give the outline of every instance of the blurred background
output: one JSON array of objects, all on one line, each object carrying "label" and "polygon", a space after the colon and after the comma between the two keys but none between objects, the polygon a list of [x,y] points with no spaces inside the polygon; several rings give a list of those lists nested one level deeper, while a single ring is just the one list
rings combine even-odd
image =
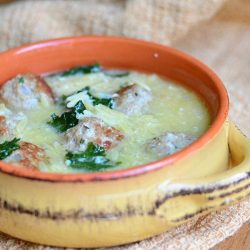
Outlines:
[{"label": "blurred background", "polygon": [[[219,76],[225,84],[230,96],[230,117],[243,131],[246,135],[250,136],[250,0],[150,0],[19,0],[13,1],[0,0],[0,52],[5,50],[29,42],[66,36],[81,35],[87,34],[128,36],[157,42],[175,47],[196,57],[211,67]],[[248,201],[246,211],[250,219],[250,205]]]}]

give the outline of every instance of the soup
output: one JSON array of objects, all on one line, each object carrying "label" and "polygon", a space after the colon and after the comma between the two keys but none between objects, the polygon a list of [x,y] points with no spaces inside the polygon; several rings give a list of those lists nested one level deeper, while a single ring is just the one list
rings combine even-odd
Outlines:
[{"label": "soup", "polygon": [[38,171],[68,173],[79,172],[107,171],[135,166],[151,162],[179,151],[193,142],[207,130],[210,124],[210,116],[204,101],[189,89],[153,74],[146,74],[134,71],[112,70],[105,70],[97,64],[78,67],[62,72],[41,77],[30,73],[18,76],[6,82],[0,89],[0,159],[20,167],[30,168]]}]

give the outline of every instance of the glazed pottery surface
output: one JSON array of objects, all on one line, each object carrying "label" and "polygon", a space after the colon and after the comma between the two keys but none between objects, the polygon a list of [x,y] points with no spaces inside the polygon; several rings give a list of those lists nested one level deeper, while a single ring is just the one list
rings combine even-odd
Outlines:
[{"label": "glazed pottery surface", "polygon": [[12,166],[1,161],[0,165],[0,231],[21,239],[48,245],[70,247],[92,247],[111,246],[141,240],[160,233],[180,224],[195,216],[203,214],[235,202],[245,196],[250,192],[249,170],[250,166],[250,142],[234,125],[227,120],[228,108],[228,99],[226,91],[219,78],[208,68],[197,60],[174,49],[152,43],[131,39],[112,37],[75,37],[48,41],[28,45],[5,52],[0,55],[0,84],[4,82],[17,74],[31,72],[40,74],[57,71],[84,64],[100,63],[104,67],[129,69],[158,74],[192,89],[205,100],[210,110],[212,118],[212,123],[208,131],[194,143],[180,152],[152,163],[127,169],[100,173],[76,174],[57,174],[45,173]]}]

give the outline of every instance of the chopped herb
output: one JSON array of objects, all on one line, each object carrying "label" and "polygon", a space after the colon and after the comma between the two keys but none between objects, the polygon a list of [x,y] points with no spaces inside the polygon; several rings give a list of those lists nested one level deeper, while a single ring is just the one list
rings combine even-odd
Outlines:
[{"label": "chopped herb", "polygon": [[92,102],[93,100],[93,105],[96,105],[101,104],[108,107],[112,109],[114,106],[114,102],[113,98],[99,98],[92,96],[91,95]]},{"label": "chopped herb", "polygon": [[62,101],[66,101],[66,100],[68,96],[66,95],[62,95],[61,98]]},{"label": "chopped herb", "polygon": [[78,114],[82,114],[86,108],[82,101],[78,101],[74,107],[74,109],[73,107],[75,114],[76,112],[76,116]]},{"label": "chopped herb", "polygon": [[24,83],[24,77],[19,77],[18,80],[19,83],[22,84]]},{"label": "chopped herb", "polygon": [[57,116],[55,113],[51,115],[52,120],[48,122],[48,124],[55,128],[58,132],[64,132],[68,129],[77,125],[78,124],[78,120],[75,115],[74,112],[70,111],[64,113],[60,116]]},{"label": "chopped herb", "polygon": [[20,145],[19,147],[18,142],[21,140],[17,138],[12,139],[14,140],[8,141],[3,142],[5,143],[0,144],[0,160],[2,160],[6,158],[10,155],[16,150],[20,148]]},{"label": "chopped herb", "polygon": [[68,97],[81,92],[86,92],[86,93],[89,97],[92,102],[92,103],[94,106],[100,104],[101,104],[108,107],[112,109],[114,107],[114,103],[115,103],[113,98],[100,98],[93,96],[90,92],[90,87],[88,86],[68,96],[64,95],[60,98],[59,103],[65,105],[66,100]]},{"label": "chopped herb", "polygon": [[101,72],[101,68],[99,64],[95,64],[93,65],[89,65],[77,67],[73,68],[62,73],[62,76],[65,77],[74,75],[79,74],[85,74],[96,73]]},{"label": "chopped herb", "polygon": [[77,67],[72,68],[62,73],[61,75],[64,77],[70,76],[78,74],[86,74],[102,72],[106,75],[112,77],[124,77],[129,75],[130,73],[129,71],[121,70],[108,70],[102,71],[102,69],[100,65],[98,64],[94,64],[92,65],[88,65]]},{"label": "chopped herb", "polygon": [[89,143],[86,150],[82,152],[77,153],[69,152],[65,155],[66,163],[69,166],[73,168],[80,169],[85,169],[91,171],[98,171],[109,168],[113,167],[117,164],[119,164],[120,163],[115,163],[106,158],[105,149],[102,147],[98,145],[92,144],[94,143]]},{"label": "chopped herb", "polygon": [[89,158],[89,157],[100,156],[105,156],[105,148],[97,144],[91,143],[92,142],[88,143],[87,147],[85,151],[80,154],[83,156]]},{"label": "chopped herb", "polygon": [[69,111],[65,112],[60,116],[53,114],[51,116],[52,120],[48,122],[49,125],[53,127],[59,132],[64,132],[68,129],[73,127],[77,125],[79,121],[77,118],[77,117],[78,114],[82,114],[86,109],[82,101],[78,101],[74,107]]},{"label": "chopped herb", "polygon": [[62,95],[61,97],[57,98],[56,103],[60,105],[61,106],[65,107],[66,103],[66,100],[68,96],[66,95]]},{"label": "chopped herb", "polygon": [[130,73],[131,72],[120,70],[106,70],[108,71],[104,71],[104,74],[111,77],[124,77],[129,75]]},{"label": "chopped herb", "polygon": [[88,96],[89,96],[92,101],[94,106],[100,104],[101,104],[108,107],[112,109],[114,106],[114,99],[112,98],[99,98],[94,96],[90,93],[90,89],[89,87],[85,87],[84,89],[79,92],[84,91],[86,91]]}]

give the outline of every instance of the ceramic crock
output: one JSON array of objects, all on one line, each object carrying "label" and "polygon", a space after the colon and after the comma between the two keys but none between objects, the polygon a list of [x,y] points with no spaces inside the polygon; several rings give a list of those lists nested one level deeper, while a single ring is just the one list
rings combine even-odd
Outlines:
[{"label": "ceramic crock", "polygon": [[204,98],[210,110],[212,121],[210,128],[195,142],[183,150],[163,159],[147,164],[126,169],[109,172],[77,174],[57,174],[40,172],[13,166],[0,161],[0,231],[24,240],[48,245],[68,247],[98,247],[118,245],[141,240],[160,233],[185,222],[189,219],[228,205],[239,200],[250,193],[250,141],[231,123],[227,120],[228,112],[228,100],[227,93],[220,79],[207,67],[199,61],[172,48],[137,40],[114,37],[75,37],[41,42],[20,47],[0,54],[0,84],[20,73],[31,72],[41,74],[66,69],[71,67],[85,64],[98,63],[105,67],[129,69],[155,73],[188,87]]}]

